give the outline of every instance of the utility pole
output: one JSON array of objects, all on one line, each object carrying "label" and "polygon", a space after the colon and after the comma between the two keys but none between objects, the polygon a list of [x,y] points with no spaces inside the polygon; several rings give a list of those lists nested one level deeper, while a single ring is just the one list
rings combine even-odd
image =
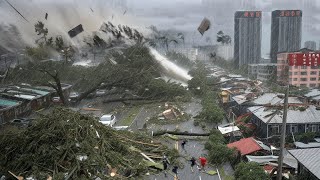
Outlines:
[{"label": "utility pole", "polygon": [[289,85],[289,66],[287,66],[285,70],[286,71],[287,83],[285,96],[284,103],[283,117],[282,126],[281,134],[280,145],[280,154],[278,158],[278,163],[277,176],[277,180],[282,180],[282,175],[283,159],[283,155],[285,142],[286,130],[287,115],[288,107],[288,103]]}]

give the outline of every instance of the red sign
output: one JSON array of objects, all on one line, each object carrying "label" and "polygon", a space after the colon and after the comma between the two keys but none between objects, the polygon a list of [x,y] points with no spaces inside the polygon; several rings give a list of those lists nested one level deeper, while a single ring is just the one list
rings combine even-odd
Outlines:
[{"label": "red sign", "polygon": [[281,10],[279,16],[284,17],[288,17],[301,16],[301,11],[299,10]]},{"label": "red sign", "polygon": [[261,17],[261,13],[263,12],[259,11],[246,11],[244,12],[243,13],[243,17],[250,17],[248,18],[252,17],[251,18],[257,17],[260,18]]},{"label": "red sign", "polygon": [[319,66],[320,64],[320,53],[290,53],[288,56],[288,61],[289,66]]}]

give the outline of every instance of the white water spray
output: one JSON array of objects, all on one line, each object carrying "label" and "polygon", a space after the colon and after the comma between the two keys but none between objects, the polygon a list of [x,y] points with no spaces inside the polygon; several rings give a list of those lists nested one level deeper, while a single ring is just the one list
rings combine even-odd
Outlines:
[{"label": "white water spray", "polygon": [[170,61],[165,57],[161,55],[158,51],[152,48],[148,48],[150,49],[150,52],[155,58],[161,64],[165,71],[165,74],[167,74],[167,76],[173,77],[173,78],[178,80],[179,81],[186,82],[192,78],[188,73],[188,71],[187,70],[182,68]]}]

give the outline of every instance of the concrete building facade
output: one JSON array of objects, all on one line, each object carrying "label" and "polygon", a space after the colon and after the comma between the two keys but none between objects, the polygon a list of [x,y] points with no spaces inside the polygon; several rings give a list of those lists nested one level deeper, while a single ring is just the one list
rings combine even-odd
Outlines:
[{"label": "concrete building facade", "polygon": [[235,13],[234,22],[235,22],[234,27],[234,62],[236,67],[238,68],[244,65],[250,64],[254,64],[259,63],[261,56],[261,32],[262,34],[261,27],[261,21],[262,11],[238,11]]},{"label": "concrete building facade", "polygon": [[234,49],[232,48],[235,48],[231,45],[220,45],[218,46],[217,47],[217,55],[225,59],[226,60],[231,60],[233,59]]},{"label": "concrete building facade", "polygon": [[[285,85],[288,81],[290,85],[292,85],[300,87],[306,87],[313,88],[320,87],[320,77],[319,79],[320,74],[320,70],[318,66],[289,66],[288,63],[288,58],[289,52],[284,52],[285,53],[279,53],[277,57],[277,81]],[[299,52],[290,52],[291,53],[301,53],[301,51],[297,51]],[[313,52],[309,51],[305,53],[311,53]]]},{"label": "concrete building facade", "polygon": [[302,28],[302,11],[300,10],[276,10],[272,12],[271,36],[271,43],[270,52],[271,62],[273,63],[277,63],[277,56],[278,52],[291,52],[299,50],[301,48]]},{"label": "concrete building facade", "polygon": [[264,64],[249,64],[248,67],[248,73],[249,77],[260,80],[261,81],[266,81],[271,79],[272,77],[272,76],[276,75],[277,65],[276,63],[268,63]]},{"label": "concrete building facade", "polygon": [[316,42],[314,41],[306,41],[304,44],[304,48],[306,48],[314,51],[317,50],[316,47]]}]

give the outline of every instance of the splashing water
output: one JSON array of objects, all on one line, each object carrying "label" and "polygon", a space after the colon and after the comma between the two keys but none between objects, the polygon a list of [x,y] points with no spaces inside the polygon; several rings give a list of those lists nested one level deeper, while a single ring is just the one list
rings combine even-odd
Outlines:
[{"label": "splashing water", "polygon": [[174,78],[178,80],[179,81],[186,82],[192,78],[188,73],[188,71],[187,70],[182,68],[170,61],[165,57],[161,55],[158,51],[152,48],[148,48],[150,49],[150,53],[154,56],[157,61],[160,62],[160,63],[164,69],[165,72],[163,73],[168,74],[165,76],[169,76]]}]

